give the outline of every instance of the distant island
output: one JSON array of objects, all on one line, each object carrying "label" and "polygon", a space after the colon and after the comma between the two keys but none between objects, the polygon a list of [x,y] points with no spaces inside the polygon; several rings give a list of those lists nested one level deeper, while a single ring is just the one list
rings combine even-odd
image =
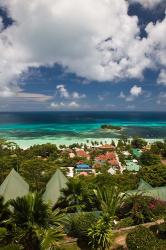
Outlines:
[{"label": "distant island", "polygon": [[112,125],[104,124],[105,125],[101,125],[101,129],[108,130],[116,130],[120,131],[122,128],[119,126]]}]

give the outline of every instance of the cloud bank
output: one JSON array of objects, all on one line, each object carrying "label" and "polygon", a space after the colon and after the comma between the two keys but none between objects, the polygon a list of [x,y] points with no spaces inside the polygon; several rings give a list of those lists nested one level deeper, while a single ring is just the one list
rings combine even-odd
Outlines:
[{"label": "cloud bank", "polygon": [[[0,5],[4,7],[15,22],[6,29],[3,29],[3,24],[0,18],[0,51],[1,55],[0,66],[0,96],[11,96],[16,93],[21,91],[20,81],[20,77],[28,72],[29,67],[52,66],[56,63],[62,65],[65,69],[89,80],[106,81],[114,81],[126,78],[135,78],[139,79],[143,78],[144,70],[148,68],[153,69],[161,69],[158,82],[163,83],[163,71],[166,66],[166,44],[165,40],[166,28],[166,19],[155,24],[149,23],[146,28],[147,37],[140,39],[140,30],[137,16],[129,16],[128,13],[129,2],[122,0],[69,0],[46,0],[0,0]],[[140,0],[144,7],[153,7],[158,3],[163,1]]]}]

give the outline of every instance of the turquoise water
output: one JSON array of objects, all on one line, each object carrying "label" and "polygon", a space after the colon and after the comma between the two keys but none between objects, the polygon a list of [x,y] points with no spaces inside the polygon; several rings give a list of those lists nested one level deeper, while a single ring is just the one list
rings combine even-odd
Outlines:
[{"label": "turquoise water", "polygon": [[[136,135],[148,139],[161,139],[166,138],[166,113],[162,112],[90,112],[29,112],[27,113],[24,112],[20,113],[0,113],[0,137],[15,141],[20,145],[24,147],[38,143],[52,142],[59,144],[67,144],[75,142],[86,142],[87,139],[92,140],[111,140],[112,138],[117,139],[124,135],[130,137]],[[102,124],[108,124],[117,125],[123,127],[123,130],[119,132],[115,131],[104,131],[100,129]]]}]

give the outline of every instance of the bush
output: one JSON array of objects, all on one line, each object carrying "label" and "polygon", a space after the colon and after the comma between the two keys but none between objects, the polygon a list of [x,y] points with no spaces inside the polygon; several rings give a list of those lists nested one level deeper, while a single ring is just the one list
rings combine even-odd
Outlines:
[{"label": "bush", "polygon": [[131,217],[127,217],[125,218],[120,220],[116,226],[114,227],[117,229],[128,227],[135,225],[134,224],[134,222],[132,218]]},{"label": "bush", "polygon": [[114,239],[114,235],[112,229],[112,224],[111,220],[110,222],[106,219],[104,217],[100,217],[98,221],[94,224],[92,224],[90,228],[88,230],[89,244],[92,248],[93,249],[97,250],[97,249],[101,250],[110,249],[110,247],[112,244]]},{"label": "bush", "polygon": [[152,220],[153,216],[153,214],[149,205],[152,200],[152,198],[144,195],[140,193],[136,193],[136,194],[127,195],[126,198],[123,203],[118,209],[117,212],[117,216],[122,219],[127,217],[131,217],[133,219],[134,223],[134,225],[136,225],[148,222]]},{"label": "bush", "polygon": [[76,237],[80,239],[83,238],[87,238],[87,231],[89,227],[97,221],[97,218],[99,216],[95,213],[89,213],[81,212],[83,213],[78,213],[72,214],[69,218],[67,225],[65,227],[67,234],[69,234],[71,236]]},{"label": "bush", "polygon": [[140,226],[138,227],[127,235],[126,243],[127,243],[128,250],[134,250],[138,249],[143,250],[148,250],[155,249],[154,247],[156,244],[156,239],[153,233],[148,229],[142,226]]}]

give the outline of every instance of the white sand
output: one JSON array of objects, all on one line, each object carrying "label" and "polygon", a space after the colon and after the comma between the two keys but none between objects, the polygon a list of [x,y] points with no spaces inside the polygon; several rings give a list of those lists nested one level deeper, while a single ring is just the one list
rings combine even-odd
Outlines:
[{"label": "white sand", "polygon": [[[91,145],[91,141],[96,141],[100,143],[101,141],[104,143],[108,143],[108,144],[112,142],[112,139],[116,145],[119,139],[117,138],[86,138],[88,139],[82,138],[74,138],[64,137],[62,138],[47,138],[26,140],[21,140],[19,139],[11,140],[18,144],[21,148],[25,149],[36,144],[41,144],[50,143],[58,145],[56,146],[63,145],[70,145],[74,143],[80,143],[78,144],[84,143],[88,145],[88,144]],[[150,144],[156,141],[163,141],[163,139],[144,139]],[[87,139],[90,142],[88,143],[87,143]]]}]

